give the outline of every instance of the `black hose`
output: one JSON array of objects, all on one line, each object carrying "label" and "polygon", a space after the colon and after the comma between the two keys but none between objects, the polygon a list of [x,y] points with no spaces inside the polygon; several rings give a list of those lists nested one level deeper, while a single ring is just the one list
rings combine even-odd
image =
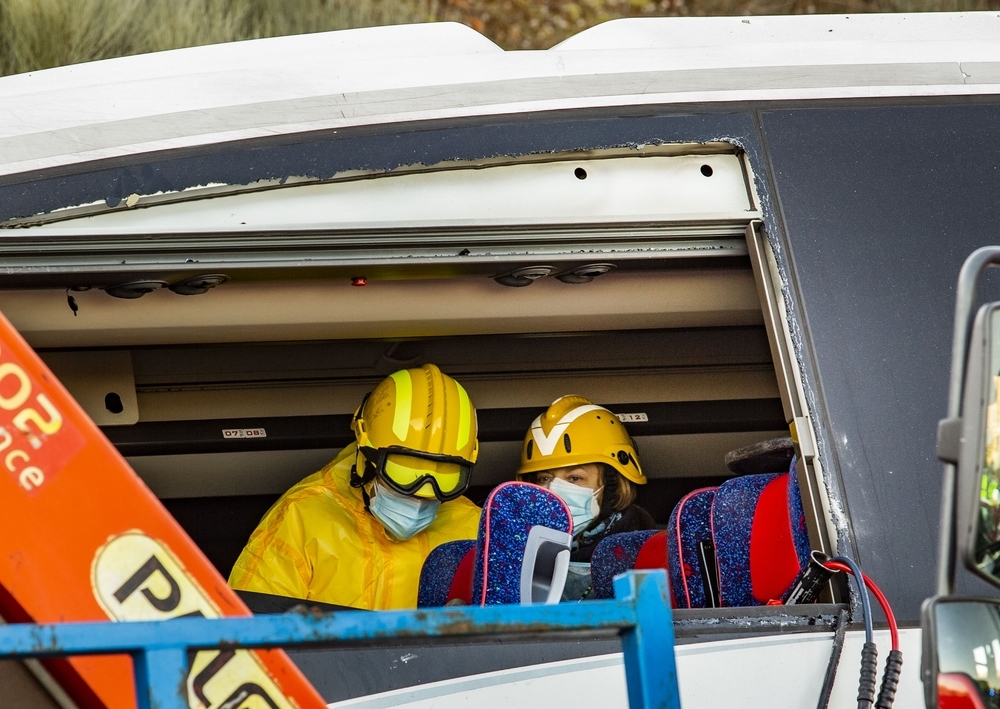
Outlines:
[{"label": "black hose", "polygon": [[858,698],[858,709],[871,709],[876,696],[875,692],[877,681],[877,646],[872,642],[867,642],[863,645]]},{"label": "black hose", "polygon": [[887,658],[885,670],[881,687],[875,705],[876,709],[891,709],[901,673],[902,659],[902,653],[898,650],[891,650]]},{"label": "black hose", "polygon": [[835,622],[835,633],[833,646],[817,707],[817,709],[828,709],[829,703],[837,672],[846,634],[848,612],[846,608],[841,608]]}]

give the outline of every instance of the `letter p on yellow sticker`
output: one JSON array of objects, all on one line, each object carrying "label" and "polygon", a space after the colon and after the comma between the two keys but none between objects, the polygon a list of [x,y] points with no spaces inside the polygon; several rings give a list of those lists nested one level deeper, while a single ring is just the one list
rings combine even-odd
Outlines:
[{"label": "letter p on yellow sticker", "polygon": [[[110,618],[119,621],[164,620],[180,617],[200,616],[208,618],[220,617],[218,608],[193,580],[173,554],[164,544],[138,531],[132,531],[112,538],[98,550],[93,563],[92,582],[95,597]],[[248,650],[199,651],[193,660],[187,681],[189,706],[204,709],[261,705],[275,709],[293,709],[256,655]]]}]

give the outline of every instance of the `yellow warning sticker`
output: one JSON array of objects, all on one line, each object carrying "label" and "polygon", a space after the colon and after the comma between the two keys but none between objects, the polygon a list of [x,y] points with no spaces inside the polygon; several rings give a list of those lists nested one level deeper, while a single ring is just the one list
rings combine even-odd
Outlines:
[{"label": "yellow warning sticker", "polygon": [[[194,581],[166,545],[140,531],[136,530],[113,537],[97,551],[92,566],[92,586],[96,599],[111,619],[117,621],[145,621],[197,616],[215,618],[221,615],[214,603]],[[189,706],[194,709],[291,709],[296,706],[284,696],[255,654],[248,650],[199,651],[194,658],[187,680]]]}]

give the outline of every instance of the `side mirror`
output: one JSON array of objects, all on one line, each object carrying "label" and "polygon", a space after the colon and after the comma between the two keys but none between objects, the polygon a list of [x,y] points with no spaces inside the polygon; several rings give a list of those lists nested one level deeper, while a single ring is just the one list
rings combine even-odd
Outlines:
[{"label": "side mirror", "polygon": [[953,597],[956,557],[960,555],[968,570],[1000,588],[1000,401],[1000,302],[983,305],[971,319],[981,274],[990,266],[1000,266],[1000,245],[978,248],[965,261],[958,277],[947,418],[938,423],[937,457],[946,463],[943,470],[937,589],[939,595],[925,602],[922,610],[923,652],[921,671],[927,709],[1000,709],[1000,600]]},{"label": "side mirror", "polygon": [[939,427],[938,442],[938,457],[957,466],[955,503],[957,546],[966,568],[996,586],[1000,586],[1000,405],[997,394],[1000,386],[1000,303],[991,303],[981,307],[975,319],[968,347],[961,417],[942,421]]},{"label": "side mirror", "polygon": [[936,597],[926,600],[922,609],[923,647],[921,672],[927,709],[1000,709],[1000,601],[949,597]]}]

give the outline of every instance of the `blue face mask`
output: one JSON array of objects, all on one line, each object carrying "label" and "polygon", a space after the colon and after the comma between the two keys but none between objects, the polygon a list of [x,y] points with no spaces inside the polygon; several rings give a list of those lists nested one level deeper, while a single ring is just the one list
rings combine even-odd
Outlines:
[{"label": "blue face mask", "polygon": [[368,506],[373,515],[393,538],[399,541],[408,540],[429,526],[434,520],[441,503],[436,499],[429,499],[399,495],[376,480],[373,487],[373,495]]},{"label": "blue face mask", "polygon": [[553,478],[547,486],[548,490],[558,496],[566,503],[573,520],[574,533],[581,531],[596,517],[600,510],[600,505],[598,501],[598,496],[602,489],[594,490],[571,483],[559,478]]}]

